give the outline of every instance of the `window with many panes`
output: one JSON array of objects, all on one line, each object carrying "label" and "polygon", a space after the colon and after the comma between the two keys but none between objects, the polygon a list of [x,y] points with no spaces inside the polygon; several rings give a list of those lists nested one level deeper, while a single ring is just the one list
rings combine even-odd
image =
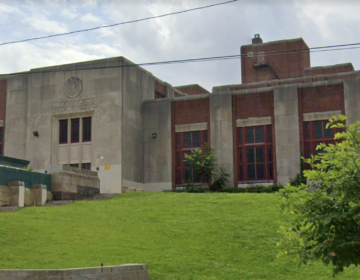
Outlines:
[{"label": "window with many panes", "polygon": [[188,132],[176,133],[176,184],[182,184],[186,183],[191,182],[197,183],[202,182],[202,178],[195,177],[193,171],[185,162],[185,154],[191,153],[192,150],[202,148],[204,147],[204,144],[208,142],[208,131],[194,131],[192,132]]},{"label": "window with many panes", "polygon": [[273,157],[272,132],[272,125],[262,125],[264,126],[242,127],[237,128],[238,164],[238,181],[273,180],[273,168],[274,170]]},{"label": "window with many panes", "polygon": [[3,127],[0,127],[0,156],[4,155],[3,154],[3,143],[4,131]]},{"label": "window with many panes", "polygon": [[[312,156],[324,151],[320,150],[316,150],[316,146],[321,143],[334,144],[334,136],[339,130],[335,128],[325,128],[329,120],[321,120],[317,121],[304,122],[303,126],[304,136],[304,146],[305,158],[310,158],[311,154]],[[309,166],[306,167],[309,168]]]},{"label": "window with many panes", "polygon": [[[80,141],[80,135],[82,138],[82,142],[91,142],[91,117],[81,118],[59,120],[59,144],[75,143],[79,143]],[[70,122],[70,138],[69,140],[68,130],[68,126]]]}]

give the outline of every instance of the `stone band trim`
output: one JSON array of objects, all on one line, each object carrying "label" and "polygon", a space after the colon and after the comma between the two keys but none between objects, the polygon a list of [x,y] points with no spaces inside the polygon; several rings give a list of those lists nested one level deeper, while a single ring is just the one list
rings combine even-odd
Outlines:
[{"label": "stone band trim", "polygon": [[12,270],[0,270],[0,279],[12,280],[31,279],[44,280],[48,279],[57,280],[69,279],[70,280],[93,279],[103,280],[110,279],[117,279],[140,280],[149,280],[149,277],[146,264],[124,264],[126,265],[110,266],[99,267],[83,268],[64,269],[54,270],[18,270],[20,269]]},{"label": "stone band trim", "polygon": [[175,132],[177,133],[182,132],[195,131],[199,131],[208,130],[208,125],[205,121],[204,123],[197,123],[182,125],[175,125]]},{"label": "stone band trim", "polygon": [[260,117],[258,118],[254,117],[256,118],[241,119],[237,119],[236,122],[236,127],[244,127],[255,126],[266,125],[270,125],[272,124],[271,119],[271,117]]},{"label": "stone band trim", "polygon": [[309,113],[304,113],[303,116],[303,121],[312,121],[323,120],[327,120],[333,117],[333,116],[337,116],[341,114],[341,112],[340,110],[336,110],[334,111],[319,112]]}]

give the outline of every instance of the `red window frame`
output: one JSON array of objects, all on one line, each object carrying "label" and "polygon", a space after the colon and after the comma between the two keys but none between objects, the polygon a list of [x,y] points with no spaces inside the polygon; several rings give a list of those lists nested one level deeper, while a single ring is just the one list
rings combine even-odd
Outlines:
[{"label": "red window frame", "polygon": [[91,142],[92,134],[91,136],[92,128],[92,121],[91,117],[87,117],[82,119],[82,141],[85,142]]},{"label": "red window frame", "polygon": [[[207,129],[202,131],[196,131],[184,132],[176,133],[175,138],[176,136],[176,151],[175,158],[176,164],[175,179],[176,185],[179,185],[190,182],[197,183],[204,182],[202,178],[194,178],[194,172],[186,165],[185,160],[185,154],[190,153],[195,149],[202,149],[208,141],[208,133]],[[193,136],[198,135],[196,138]],[[187,180],[191,177],[189,181]]]},{"label": "red window frame", "polygon": [[0,127],[0,156],[3,156],[3,145],[4,139],[3,141],[4,135],[4,128],[2,127]]},{"label": "red window frame", "polygon": [[273,144],[272,125],[262,125],[260,126],[238,127],[237,130],[237,142],[238,164],[238,182],[274,180],[274,155]]},{"label": "red window frame", "polygon": [[[311,155],[315,155],[323,151],[320,150],[316,150],[316,146],[321,143],[330,144],[335,144],[336,142],[334,139],[335,134],[342,131],[341,129],[333,128],[326,129],[326,126],[329,121],[327,120],[317,120],[313,121],[303,122],[304,147],[304,155],[305,159],[310,158]],[[310,168],[309,164],[305,168]]]},{"label": "red window frame", "polygon": [[67,144],[68,142],[68,119],[64,119],[66,120],[59,120],[59,144]]}]

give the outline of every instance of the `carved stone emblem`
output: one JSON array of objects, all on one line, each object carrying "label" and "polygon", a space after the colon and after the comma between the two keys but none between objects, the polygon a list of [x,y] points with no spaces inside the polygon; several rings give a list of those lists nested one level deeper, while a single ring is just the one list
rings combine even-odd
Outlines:
[{"label": "carved stone emblem", "polygon": [[71,77],[65,82],[64,91],[65,95],[71,98],[74,97],[76,97],[81,93],[82,89],[82,82],[79,78],[75,77]]}]

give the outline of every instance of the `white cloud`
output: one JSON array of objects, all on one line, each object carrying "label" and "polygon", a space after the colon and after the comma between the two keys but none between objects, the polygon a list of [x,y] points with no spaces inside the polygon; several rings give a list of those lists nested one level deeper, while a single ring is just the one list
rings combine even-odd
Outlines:
[{"label": "white cloud", "polygon": [[86,13],[88,14],[83,15],[80,19],[85,22],[92,22],[97,23],[101,22],[101,19],[99,17],[95,16],[92,14],[90,13]]},{"label": "white cloud", "polygon": [[36,15],[34,15],[34,16],[23,19],[24,23],[25,22],[31,26],[35,29],[39,31],[44,31],[53,34],[58,33],[62,33],[67,32],[67,28],[65,24],[58,22],[54,20],[50,20],[46,18]]},{"label": "white cloud", "polygon": [[61,13],[62,16],[70,19],[73,19],[79,16],[78,15],[76,12],[76,9],[74,8],[70,9],[63,9]]}]

